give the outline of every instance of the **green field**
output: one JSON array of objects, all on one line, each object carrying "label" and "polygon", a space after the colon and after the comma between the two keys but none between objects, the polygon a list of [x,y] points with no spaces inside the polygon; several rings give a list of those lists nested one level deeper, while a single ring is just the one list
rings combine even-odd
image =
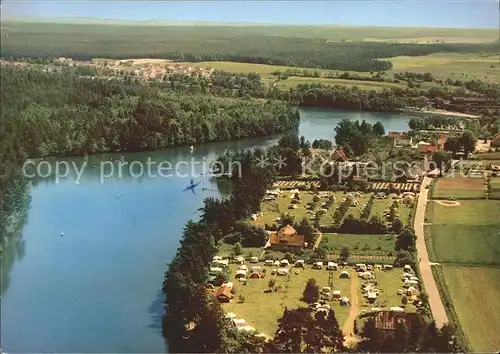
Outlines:
[{"label": "green field", "polygon": [[500,201],[486,200],[461,200],[459,206],[443,206],[434,201],[429,203],[427,213],[428,221],[433,224],[427,230],[428,234],[437,262],[443,262],[465,264],[500,264],[498,256],[500,252],[500,241],[499,237],[500,227]]},{"label": "green field", "polygon": [[395,241],[395,235],[374,235],[352,234],[330,234],[324,233],[323,237],[326,241],[331,252],[337,254],[345,247],[349,248],[350,252],[357,255],[364,254],[370,255],[377,254],[382,254],[386,255],[391,252],[394,253]]},{"label": "green field", "polygon": [[498,300],[500,297],[500,268],[470,267],[444,265],[443,270],[447,287],[453,302],[461,326],[465,333],[465,337],[470,344],[473,352],[496,352],[500,347],[500,337],[497,330],[500,326],[500,304]]},{"label": "green field", "polygon": [[[325,270],[315,270],[306,265],[307,269],[301,269],[298,275],[293,273],[294,267],[288,276],[271,276],[269,268],[264,279],[248,279],[246,286],[235,280],[236,292],[236,299],[231,302],[223,305],[224,311],[236,313],[237,317],[245,319],[248,324],[254,327],[259,331],[268,335],[274,335],[277,327],[277,319],[281,317],[285,308],[293,309],[302,306],[308,305],[300,300],[308,278],[315,278],[320,288],[328,285],[329,273]],[[334,274],[333,286],[332,290],[340,290],[342,295],[350,298],[350,279],[339,279],[338,276],[341,272],[337,271],[332,273]],[[339,324],[342,327],[348,316],[349,307],[340,307],[337,301],[328,302],[334,310]],[[268,293],[264,291],[268,289],[268,281],[272,277],[276,280],[276,285],[278,288],[282,285],[286,287],[286,292],[281,291]],[[244,303],[238,303],[238,298],[240,294],[244,295],[245,299]],[[239,266],[231,266],[233,274]],[[253,264],[248,264],[249,268]]]},{"label": "green field", "polygon": [[432,238],[436,261],[442,263],[454,263],[471,264],[500,265],[500,260],[498,256],[500,253],[500,243],[499,239],[500,225],[432,225],[429,236]]},{"label": "green field", "polygon": [[500,83],[500,58],[498,54],[487,56],[480,56],[476,54],[469,53],[465,54],[453,53],[437,53],[429,55],[415,57],[407,56],[401,56],[393,58],[388,58],[393,64],[392,72],[430,72],[434,77],[442,79],[448,78],[473,80],[477,79]]},{"label": "green field", "polygon": [[14,30],[20,28],[24,30],[38,28],[42,25],[53,32],[58,32],[57,24],[71,33],[76,32],[78,26],[91,26],[94,33],[101,33],[111,27],[116,27],[117,31],[131,32],[135,31],[141,33],[145,31],[152,35],[169,28],[184,28],[189,32],[194,26],[202,28],[206,32],[219,35],[262,35],[284,37],[295,37],[324,39],[334,41],[378,41],[424,43],[434,43],[439,40],[449,43],[489,43],[498,39],[498,31],[493,29],[447,28],[401,27],[342,26],[334,25],[286,25],[235,23],[218,23],[187,21],[137,21],[86,19],[65,19],[53,20],[49,23],[28,21],[20,18],[3,18],[2,30]]},{"label": "green field", "polygon": [[[304,68],[311,71],[318,71],[321,77],[310,77],[292,76],[284,80],[279,81],[275,87],[282,89],[288,89],[304,83],[318,83],[326,85],[356,86],[361,89],[381,91],[385,88],[391,88],[398,87],[402,88],[406,86],[403,84],[357,80],[336,79],[325,77],[328,75],[339,75],[344,71],[318,69],[310,68]],[[270,84],[276,82],[277,76],[271,74],[277,71],[283,72],[288,69],[296,70],[301,68],[297,68],[285,66],[259,64],[224,61],[207,61],[209,62],[185,63],[182,64],[206,68],[213,68],[217,70],[221,70],[238,73],[249,73],[254,72],[259,73],[264,84]],[[369,77],[369,73],[357,73],[357,75]]]}]

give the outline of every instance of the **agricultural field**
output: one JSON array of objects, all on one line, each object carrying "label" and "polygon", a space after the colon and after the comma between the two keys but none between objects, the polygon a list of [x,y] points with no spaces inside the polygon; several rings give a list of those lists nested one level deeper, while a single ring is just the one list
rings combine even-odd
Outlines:
[{"label": "agricultural field", "polygon": [[499,237],[500,227],[500,201],[486,200],[461,200],[458,205],[443,205],[438,201],[428,202],[427,219],[432,225],[427,229],[430,242],[434,251],[437,262],[444,262],[460,264],[500,264],[498,257],[500,250],[500,241]]},{"label": "agricultural field", "polygon": [[[271,275],[270,268],[267,269],[267,273],[265,277],[261,279],[248,279],[246,285],[234,280],[236,290],[235,299],[230,303],[223,304],[223,309],[227,312],[232,312],[236,314],[238,318],[242,318],[246,320],[247,324],[255,327],[258,331],[268,335],[274,335],[277,327],[277,319],[281,317],[285,308],[296,308],[300,306],[307,306],[307,303],[300,300],[302,296],[307,280],[311,278],[315,279],[320,288],[325,286],[329,286],[329,272],[324,269],[320,270],[312,269],[307,264],[306,269],[298,268],[291,268],[290,276],[283,276]],[[340,270],[333,273],[333,285],[332,290],[340,290],[342,295],[351,298],[351,279],[339,279]],[[338,301],[330,301],[329,303],[334,310],[340,327],[342,327],[348,316],[349,307],[341,307]],[[268,282],[270,278],[274,278],[278,289],[283,286],[285,291],[267,292],[268,288]],[[231,265],[232,275],[238,270],[238,265]],[[243,295],[245,299],[243,303],[238,302],[238,296]],[[299,274],[294,273],[294,269],[301,269]],[[263,266],[263,262],[255,265]],[[249,268],[253,264],[247,264]],[[355,271],[350,274],[354,275]]]},{"label": "agricultural field", "polygon": [[444,177],[438,179],[434,187],[432,197],[434,199],[446,199],[450,198],[461,199],[481,199],[486,197],[486,181],[483,179],[476,179],[459,176],[455,176],[453,177]]},{"label": "agricultural field", "polygon": [[500,177],[491,177],[489,181],[490,186],[491,190],[490,194],[490,198],[496,199],[500,199]]},{"label": "agricultural field", "polygon": [[[314,193],[305,191],[300,192],[300,201],[297,205],[297,209],[289,209],[293,195],[289,192],[284,192],[274,201],[263,201],[261,204],[261,211],[264,215],[257,217],[256,224],[262,225],[275,223],[276,218],[280,217],[282,214],[287,213],[294,217],[296,223],[305,217],[312,221],[312,215],[307,209],[307,204],[313,201]],[[333,215],[335,211],[340,204],[342,199],[346,195],[342,192],[331,192],[326,196],[321,196],[317,204],[317,208],[320,209],[321,204],[327,201],[329,196],[335,196],[336,200],[327,210],[325,214],[320,217],[319,225],[331,225],[333,222]],[[374,201],[370,217],[375,215],[384,220],[384,211],[388,210],[393,202],[392,198],[386,199],[377,199]],[[361,196],[354,198],[359,202],[358,206],[351,206],[345,216],[352,214],[355,218],[359,218],[363,209],[363,205],[367,203],[372,193],[362,193]],[[411,205],[406,205],[400,204],[398,211],[398,217],[403,223],[407,222],[411,213]]]},{"label": "agricultural field", "polygon": [[[480,160],[500,160],[500,152],[493,152],[489,153],[485,153],[477,154],[473,156],[473,159]],[[497,162],[498,164],[498,161],[494,161]]]},{"label": "agricultural field", "polygon": [[500,268],[488,267],[472,267],[444,265],[443,270],[445,281],[461,326],[465,333],[466,340],[470,343],[472,352],[496,352],[500,346],[500,337],[497,330],[500,326],[500,304],[498,300],[500,296]]},{"label": "agricultural field", "polygon": [[[181,64],[197,67],[201,67],[205,69],[212,68],[217,70],[221,70],[238,73],[250,73],[255,72],[260,75],[263,83],[268,85],[277,81],[277,76],[271,73],[278,71],[283,72],[288,69],[295,70],[305,69],[311,71],[317,71],[321,77],[310,77],[292,76],[278,82],[275,87],[287,90],[300,84],[309,83],[309,84],[316,83],[327,85],[356,86],[362,89],[380,91],[386,88],[398,87],[405,88],[404,84],[391,83],[385,82],[378,82],[358,80],[351,80],[331,78],[325,77],[328,75],[339,75],[345,71],[328,70],[309,68],[300,68],[283,66],[247,63],[224,61],[207,61],[209,62],[186,63]],[[366,77],[370,77],[370,73],[366,73]],[[355,73],[358,75],[363,76],[363,73]]]},{"label": "agricultural field", "polygon": [[400,72],[429,72],[435,77],[441,79],[451,78],[456,79],[465,79],[469,80],[476,79],[499,83],[500,79],[500,73],[499,54],[486,56],[472,53],[435,53],[429,55],[416,57],[408,56],[401,56],[385,59],[392,62],[393,68],[389,71],[393,73]]}]

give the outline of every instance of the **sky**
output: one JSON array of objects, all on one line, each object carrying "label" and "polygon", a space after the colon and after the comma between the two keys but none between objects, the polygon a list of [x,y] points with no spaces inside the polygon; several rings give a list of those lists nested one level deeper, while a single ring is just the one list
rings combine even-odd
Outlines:
[{"label": "sky", "polygon": [[85,1],[77,0],[2,0],[2,17],[27,17],[31,18],[78,17],[101,19],[198,21],[221,22],[245,22],[306,25],[400,26],[476,28],[499,28],[499,0],[467,0],[463,1],[451,0],[390,0],[380,1],[376,0],[324,1],[256,1],[237,1],[233,0],[219,1],[116,1],[94,0]]}]

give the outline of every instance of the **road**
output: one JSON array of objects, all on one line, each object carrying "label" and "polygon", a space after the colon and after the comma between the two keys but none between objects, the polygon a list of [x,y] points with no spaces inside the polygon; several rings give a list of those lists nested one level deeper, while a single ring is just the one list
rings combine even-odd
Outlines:
[{"label": "road", "polygon": [[414,227],[417,238],[416,241],[416,246],[419,259],[419,265],[422,278],[428,297],[430,308],[436,324],[440,329],[444,324],[448,322],[447,316],[433,275],[431,269],[431,263],[429,258],[425,241],[424,230],[425,213],[429,190],[424,187],[432,181],[432,179],[428,177],[424,177],[421,186],[414,222]]},{"label": "road", "polygon": [[351,276],[351,295],[350,302],[349,315],[342,329],[344,336],[344,345],[348,348],[358,343],[358,339],[354,333],[354,322],[357,317],[359,308],[358,297],[358,292],[359,284],[358,280],[357,273]]}]

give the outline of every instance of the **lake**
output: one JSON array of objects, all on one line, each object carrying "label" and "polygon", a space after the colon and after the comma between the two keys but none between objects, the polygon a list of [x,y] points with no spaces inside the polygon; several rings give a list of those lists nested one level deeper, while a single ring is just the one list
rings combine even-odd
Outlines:
[{"label": "lake", "polygon": [[[2,262],[2,292],[1,325],[2,350],[7,353],[24,352],[80,353],[113,352],[129,352],[158,353],[166,350],[161,333],[162,300],[161,285],[166,265],[176,252],[183,227],[188,219],[195,218],[204,198],[219,195],[225,191],[210,178],[200,177],[202,189],[194,195],[183,190],[188,184],[193,171],[198,174],[207,168],[205,161],[211,161],[226,151],[269,146],[276,143],[280,136],[197,145],[192,153],[187,146],[150,152],[126,154],[123,158],[132,168],[117,169],[122,154],[102,154],[85,158],[47,159],[48,163],[38,164],[42,175],[52,172],[47,178],[39,178],[31,187],[31,204],[20,242],[4,251]],[[409,117],[398,114],[303,109],[299,133],[311,141],[317,138],[334,140],[334,128],[341,119],[364,120],[371,123],[381,120],[387,131],[406,131]],[[52,169],[58,164],[60,176],[65,174],[64,166],[71,167],[67,177],[56,180],[53,171],[48,170],[49,162]],[[178,169],[175,173],[167,168],[161,175],[158,165],[163,161]],[[193,159],[200,163],[192,165],[179,163]],[[146,173],[148,163],[152,165],[151,172]],[[79,179],[77,171],[83,171]]]}]

